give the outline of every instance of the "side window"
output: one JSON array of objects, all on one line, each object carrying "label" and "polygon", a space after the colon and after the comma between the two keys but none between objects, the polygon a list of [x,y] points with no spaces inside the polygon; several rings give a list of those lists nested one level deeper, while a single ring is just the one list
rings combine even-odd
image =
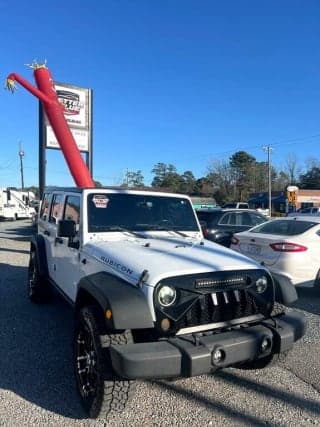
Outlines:
[{"label": "side window", "polygon": [[57,222],[60,217],[61,212],[62,208],[62,201],[63,195],[61,194],[54,194],[53,197],[52,201],[50,214],[49,218],[49,222],[54,224],[57,223]]},{"label": "side window", "polygon": [[260,217],[260,216],[254,214],[250,214],[251,219],[253,227],[255,225],[256,225],[260,224],[266,221],[265,220],[265,219]]},{"label": "side window", "polygon": [[252,222],[250,214],[246,212],[245,212],[241,214],[241,218],[240,225],[247,226],[251,226],[252,224]]},{"label": "side window", "polygon": [[69,195],[71,196],[67,196],[65,206],[63,217],[63,219],[72,220],[74,220],[76,224],[80,224],[80,197],[78,196],[73,196]]},{"label": "side window", "polygon": [[220,219],[219,224],[228,225],[234,225],[236,221],[236,217],[234,213],[227,213]]},{"label": "side window", "polygon": [[197,213],[196,211],[199,221],[206,221],[206,218],[205,213],[201,212],[198,211]]},{"label": "side window", "polygon": [[39,216],[40,218],[41,219],[45,221],[48,217],[49,212],[50,200],[50,194],[48,193],[46,194],[44,194],[41,205],[41,208]]},{"label": "side window", "polygon": [[199,212],[197,213],[199,221],[201,225],[202,226],[206,226],[211,227],[213,221],[212,220],[212,216],[207,212]]}]

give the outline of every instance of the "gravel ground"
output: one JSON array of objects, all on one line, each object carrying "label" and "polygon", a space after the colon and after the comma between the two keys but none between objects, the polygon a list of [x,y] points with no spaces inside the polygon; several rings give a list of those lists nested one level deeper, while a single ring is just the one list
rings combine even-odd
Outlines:
[{"label": "gravel ground", "polygon": [[138,382],[135,396],[126,411],[121,414],[111,414],[107,421],[88,420],[80,405],[76,392],[71,360],[72,312],[64,302],[57,298],[50,305],[36,306],[29,302],[26,293],[26,280],[28,260],[29,238],[32,229],[28,221],[19,221],[14,223],[0,222],[0,325],[0,426],[86,426],[90,427],[115,426],[266,426],[311,426],[320,425],[320,364],[319,360],[320,348],[319,332],[320,328],[320,298],[311,290],[300,290],[296,308],[305,312],[309,325],[307,334],[295,347],[283,366],[257,371],[226,369],[215,374],[170,382],[166,381]]}]

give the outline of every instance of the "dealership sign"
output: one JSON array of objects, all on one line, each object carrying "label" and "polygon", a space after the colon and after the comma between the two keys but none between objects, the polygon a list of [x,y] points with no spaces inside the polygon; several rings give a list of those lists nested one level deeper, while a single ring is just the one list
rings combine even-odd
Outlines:
[{"label": "dealership sign", "polygon": [[[80,152],[89,152],[90,148],[91,130],[91,113],[91,90],[70,85],[58,83],[54,84],[59,102],[64,108],[64,115]],[[52,128],[43,110],[42,109],[44,128],[45,144],[46,148],[61,149]]]}]

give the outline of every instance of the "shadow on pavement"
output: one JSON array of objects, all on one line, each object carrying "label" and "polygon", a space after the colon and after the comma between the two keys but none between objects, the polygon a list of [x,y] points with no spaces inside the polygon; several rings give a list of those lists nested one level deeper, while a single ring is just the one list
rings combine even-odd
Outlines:
[{"label": "shadow on pavement", "polygon": [[26,283],[27,277],[27,268],[8,265],[0,262],[0,299],[1,303],[0,318],[0,387],[12,391],[20,396],[36,405],[66,417],[77,419],[86,418],[76,392],[72,361],[72,339],[73,321],[72,310],[61,300],[55,297],[53,303],[46,305],[34,305],[28,300]]},{"label": "shadow on pavement", "polygon": [[314,288],[309,288],[297,287],[298,299],[292,306],[294,308],[300,309],[316,315],[320,315],[320,291]]}]

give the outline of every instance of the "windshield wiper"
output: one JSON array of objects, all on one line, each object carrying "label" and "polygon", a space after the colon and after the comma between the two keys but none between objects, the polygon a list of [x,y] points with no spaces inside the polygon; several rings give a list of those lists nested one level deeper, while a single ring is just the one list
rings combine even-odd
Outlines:
[{"label": "windshield wiper", "polygon": [[173,232],[183,237],[189,237],[188,235],[180,231],[173,229],[175,228],[166,227],[162,225],[152,225],[151,227],[150,225],[150,230],[162,231]]},{"label": "windshield wiper", "polygon": [[128,229],[124,227],[118,226],[104,226],[100,228],[104,229],[102,230],[105,231],[126,232],[137,237],[146,239],[147,237],[144,235],[134,231]]}]

